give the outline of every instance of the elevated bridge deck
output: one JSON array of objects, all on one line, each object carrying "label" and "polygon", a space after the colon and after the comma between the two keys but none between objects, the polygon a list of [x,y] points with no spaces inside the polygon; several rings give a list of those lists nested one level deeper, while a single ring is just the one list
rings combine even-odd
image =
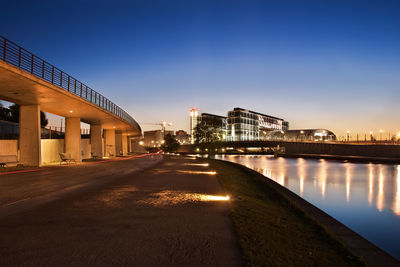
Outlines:
[{"label": "elevated bridge deck", "polygon": [[[91,124],[91,140],[92,152],[98,156],[113,156],[122,152],[126,152],[129,145],[129,136],[141,136],[141,127],[128,113],[102,95],[68,74],[0,35],[0,98],[20,105],[20,135],[19,139],[20,157],[20,162],[26,165],[33,165],[37,166],[41,164],[40,141],[40,110],[66,117],[65,152],[69,154],[79,162],[81,157],[80,142],[80,121]],[[103,131],[104,129],[105,145],[102,141]]]}]

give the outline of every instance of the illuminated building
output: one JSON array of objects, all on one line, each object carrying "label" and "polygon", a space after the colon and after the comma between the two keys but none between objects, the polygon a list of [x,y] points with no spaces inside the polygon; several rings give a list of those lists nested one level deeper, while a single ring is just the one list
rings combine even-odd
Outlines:
[{"label": "illuminated building", "polygon": [[218,127],[218,129],[221,133],[221,140],[226,140],[227,134],[227,117],[217,115],[208,113],[201,113],[201,115],[199,121],[203,121],[205,122],[210,121],[214,121]]},{"label": "illuminated building", "polygon": [[294,130],[280,131],[276,130],[272,131],[267,131],[260,136],[259,140],[277,140],[300,141],[336,141],[336,135],[332,132],[326,129],[300,129],[298,130]]},{"label": "illuminated building", "polygon": [[178,130],[177,132],[176,130],[175,138],[179,143],[183,145],[185,144],[189,144],[191,143],[191,139],[189,134],[186,131],[182,130]]},{"label": "illuminated building", "polygon": [[[144,131],[144,136],[143,140],[144,146],[149,147],[159,147],[163,144],[164,138],[164,132],[161,130],[154,130],[152,131]],[[165,130],[165,135],[169,134],[173,136],[174,134],[174,132],[173,131]]]},{"label": "illuminated building", "polygon": [[283,119],[248,110],[240,108],[234,108],[233,110],[228,112],[227,127],[227,141],[235,141],[258,140],[263,139],[263,135],[270,131],[276,130],[283,131],[287,131],[289,128],[289,123]]},{"label": "illuminated building", "polygon": [[194,143],[194,132],[196,127],[198,123],[198,119],[200,114],[198,108],[192,108],[190,111],[190,129],[191,143]]}]

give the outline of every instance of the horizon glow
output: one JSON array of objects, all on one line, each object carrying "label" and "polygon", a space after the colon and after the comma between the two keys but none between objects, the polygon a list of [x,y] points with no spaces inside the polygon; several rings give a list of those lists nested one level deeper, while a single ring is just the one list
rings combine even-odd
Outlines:
[{"label": "horizon glow", "polygon": [[[331,130],[337,135],[360,134],[360,140],[371,131],[376,135],[400,132],[397,101],[400,95],[400,36],[398,32],[400,24],[400,3],[396,1],[261,1],[233,1],[228,4],[224,1],[115,1],[112,6],[106,1],[98,1],[95,5],[86,0],[78,3],[41,1],[20,1],[3,3],[5,12],[0,20],[4,26],[1,34],[77,78],[105,96],[129,113],[138,123],[156,123],[170,120],[173,124],[168,130],[189,130],[189,108],[198,107],[200,111],[224,116],[235,107],[239,107],[282,118],[290,122],[290,129],[325,128]],[[50,123],[59,126],[59,118],[51,116]],[[159,127],[142,125],[143,130],[154,129]]]}]

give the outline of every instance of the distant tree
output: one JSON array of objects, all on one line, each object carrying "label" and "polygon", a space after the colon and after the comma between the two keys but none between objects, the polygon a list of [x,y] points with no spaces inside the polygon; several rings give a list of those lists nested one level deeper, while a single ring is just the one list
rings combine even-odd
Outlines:
[{"label": "distant tree", "polygon": [[[10,121],[19,123],[19,119],[20,109],[18,104],[12,104],[8,109],[10,113],[9,119],[6,120]],[[44,127],[48,125],[48,120],[45,113],[42,111],[40,111],[40,119],[41,127]]]},{"label": "distant tree", "polygon": [[47,126],[48,124],[48,120],[46,114],[42,111],[40,111],[40,119],[41,127],[43,128]]},{"label": "distant tree", "polygon": [[9,122],[10,121],[14,122],[19,123],[19,105],[17,104],[13,104],[8,108],[10,112]]},{"label": "distant tree", "polygon": [[8,113],[9,115],[9,110],[3,106],[2,102],[0,100],[0,120],[7,120],[7,118],[9,117]]},{"label": "distant tree", "polygon": [[167,134],[164,139],[164,143],[161,147],[161,149],[165,152],[176,152],[178,150],[179,144],[177,140],[170,134]]},{"label": "distant tree", "polygon": [[197,125],[195,128],[194,133],[195,142],[196,144],[203,143],[211,143],[216,142],[222,140],[222,134],[221,121],[215,118],[203,118]]}]

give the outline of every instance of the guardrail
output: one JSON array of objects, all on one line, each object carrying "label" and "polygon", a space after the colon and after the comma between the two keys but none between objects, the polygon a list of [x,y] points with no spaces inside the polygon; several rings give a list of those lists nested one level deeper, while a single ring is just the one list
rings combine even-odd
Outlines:
[{"label": "guardrail", "polygon": [[102,95],[66,73],[42,59],[36,56],[20,46],[0,35],[0,60],[12,65],[41,79],[74,94],[91,103],[114,114],[140,130],[141,129],[138,123],[126,112]]}]

